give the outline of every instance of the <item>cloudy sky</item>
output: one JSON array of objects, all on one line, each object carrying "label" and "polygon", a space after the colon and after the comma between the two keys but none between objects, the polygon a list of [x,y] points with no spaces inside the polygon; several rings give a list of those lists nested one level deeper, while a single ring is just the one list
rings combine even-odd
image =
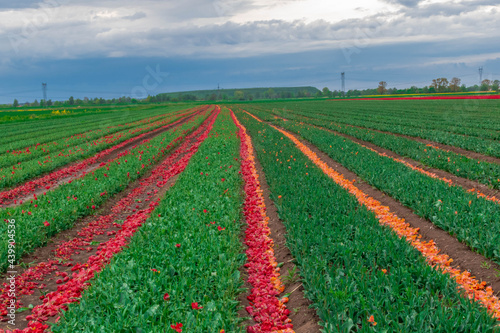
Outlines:
[{"label": "cloudy sky", "polygon": [[78,97],[114,97],[126,95],[136,97],[163,92],[202,89],[252,87],[312,85],[321,88],[340,89],[340,72],[346,72],[347,89],[360,89],[376,87],[378,81],[383,80],[391,87],[425,86],[435,77],[458,77],[468,85],[479,82],[478,67],[484,67],[483,78],[500,79],[500,6],[497,0],[353,0],[339,2],[320,0],[192,0],[175,1],[155,0],[0,0],[0,103],[11,103],[15,97],[22,102],[42,99],[41,82],[48,82],[48,98],[55,100],[67,99],[71,95]]}]

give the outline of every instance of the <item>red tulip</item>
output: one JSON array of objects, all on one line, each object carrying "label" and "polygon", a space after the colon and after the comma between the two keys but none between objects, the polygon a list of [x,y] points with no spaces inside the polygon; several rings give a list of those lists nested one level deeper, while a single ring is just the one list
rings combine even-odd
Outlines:
[{"label": "red tulip", "polygon": [[192,309],[197,310],[199,310],[203,308],[204,307],[199,306],[197,302],[195,302],[191,303],[191,305]]},{"label": "red tulip", "polygon": [[181,329],[183,325],[182,323],[178,323],[175,325],[171,324],[171,328],[177,332],[180,332],[178,333],[182,332],[182,329]]}]

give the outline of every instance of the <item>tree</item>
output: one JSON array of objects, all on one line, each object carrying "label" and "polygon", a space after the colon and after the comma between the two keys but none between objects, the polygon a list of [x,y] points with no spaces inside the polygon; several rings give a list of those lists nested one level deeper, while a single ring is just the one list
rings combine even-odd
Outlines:
[{"label": "tree", "polygon": [[331,96],[331,92],[328,87],[324,87],[322,90],[323,95],[329,97]]},{"label": "tree", "polygon": [[450,83],[449,87],[452,92],[456,92],[460,91],[461,87],[460,89],[461,83],[461,79],[456,77],[453,77],[450,82]]},{"label": "tree", "polygon": [[491,88],[493,91],[497,91],[498,93],[499,89],[500,81],[498,80],[494,80],[492,85]]},{"label": "tree", "polygon": [[491,84],[492,86],[492,81],[488,79],[486,79],[481,82],[480,90],[483,91],[489,91],[490,89]]},{"label": "tree", "polygon": [[13,106],[14,107],[16,107],[16,109],[19,105],[19,103],[17,99],[14,99]]},{"label": "tree", "polygon": [[275,98],[275,93],[274,89],[271,88],[270,87],[266,93],[266,97],[271,98],[271,99]]},{"label": "tree", "polygon": [[244,92],[240,90],[234,92],[234,99],[239,100],[244,100],[245,98]]},{"label": "tree", "polygon": [[71,95],[68,101],[69,106],[70,105],[74,105],[75,104],[74,99],[73,95],[72,97]]},{"label": "tree", "polygon": [[448,80],[445,78],[439,78],[437,79],[433,79],[432,81],[432,85],[430,86],[434,87],[435,91],[439,92],[440,93],[445,92],[447,87],[448,87]]},{"label": "tree", "polygon": [[385,94],[387,91],[387,82],[384,81],[380,81],[379,84],[378,89],[377,87],[377,92],[381,95]]}]

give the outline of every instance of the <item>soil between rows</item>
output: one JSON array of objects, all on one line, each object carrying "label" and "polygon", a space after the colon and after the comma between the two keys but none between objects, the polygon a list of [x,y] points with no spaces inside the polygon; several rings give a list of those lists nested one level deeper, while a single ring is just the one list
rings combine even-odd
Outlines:
[{"label": "soil between rows", "polygon": [[[484,184],[465,178],[459,177],[440,169],[436,169],[422,164],[421,163],[410,158],[399,155],[390,150],[378,146],[372,143],[358,139],[350,135],[344,134],[327,128],[316,126],[317,128],[333,133],[336,135],[344,137],[350,140],[375,150],[380,153],[384,153],[391,157],[403,160],[415,167],[417,167],[433,173],[442,178],[450,179],[454,183],[459,185],[467,190],[474,189],[486,195],[491,196],[500,197],[500,191],[491,188]],[[311,126],[315,126],[315,125],[310,124]]]},{"label": "soil between rows", "polygon": [[[310,307],[313,303],[304,296],[304,289],[299,279],[300,269],[296,268],[295,279],[289,280],[284,278],[296,265],[295,261],[286,244],[286,229],[283,223],[279,218],[276,207],[270,197],[270,191],[261,165],[257,157],[257,154],[254,148],[255,166],[263,195],[266,208],[266,212],[269,219],[268,225],[271,230],[271,237],[274,243],[274,254],[278,263],[282,262],[284,263],[280,270],[280,277],[285,289],[282,295],[292,292],[286,305],[290,313],[288,317],[292,320],[293,328],[296,333],[305,333],[320,332],[320,327],[318,323],[320,320],[314,309]],[[240,295],[239,300],[243,308],[239,311],[240,317],[249,317],[242,325],[249,326],[257,323],[246,312],[245,307],[249,306],[249,302],[246,297],[250,294],[247,292]],[[242,268],[241,275],[245,282],[244,287],[249,290],[253,287],[248,283],[246,269]],[[241,240],[243,244],[244,233]]]},{"label": "soil between rows", "polygon": [[[100,163],[109,161],[117,157],[121,153],[128,150],[134,146],[145,140],[151,139],[175,127],[180,126],[205,110],[206,109],[202,109],[182,118],[180,122],[172,124],[165,125],[166,127],[158,131],[152,130],[153,133],[150,133],[134,140],[120,148],[115,150],[100,158],[94,163],[88,166],[84,169],[63,178],[51,185],[50,190],[47,190],[42,187],[37,188],[34,192],[30,192],[30,194],[24,196],[11,199],[9,201],[17,200],[18,203],[0,204],[0,208],[5,208],[14,207],[33,198],[33,195],[41,196],[44,192],[51,191],[71,180],[79,178],[84,174],[89,173],[98,168]],[[57,172],[59,170],[81,163],[83,161],[76,161],[53,170],[49,173]],[[2,192],[24,185],[22,183],[7,189],[2,189]],[[46,176],[48,174],[44,174],[33,179],[29,179],[28,181],[36,180]]]},{"label": "soil between rows", "polygon": [[369,196],[379,201],[383,205],[389,207],[391,212],[404,219],[412,227],[420,229],[420,233],[423,241],[428,241],[433,240],[442,253],[446,254],[453,259],[451,267],[468,271],[480,281],[485,281],[493,290],[495,295],[500,296],[500,273],[500,266],[491,260],[473,251],[469,247],[452,236],[429,221],[417,215],[409,208],[403,205],[398,201],[366,183],[354,173],[332,159],[326,154],[309,142],[299,137],[300,141],[315,153],[323,161],[330,167],[350,180],[355,180],[355,186]]},{"label": "soil between rows", "polygon": [[[112,214],[112,210],[115,205],[132,191],[140,186],[142,181],[150,176],[155,168],[155,166],[149,170],[140,178],[129,184],[125,189],[108,200],[97,210],[95,214],[84,217],[74,223],[74,227],[68,230],[63,231],[51,238],[46,246],[37,249],[32,253],[22,258],[16,268],[17,276],[21,275],[30,267],[49,260],[58,260],[54,254],[55,250],[63,243],[76,238],[82,238],[78,234],[81,230],[100,217],[105,215]],[[84,250],[78,251],[71,255],[68,261],[64,261],[57,265],[57,270],[49,274],[42,280],[35,281],[47,285],[41,289],[36,288],[32,295],[23,295],[17,298],[26,308],[29,305],[37,306],[43,303],[40,296],[57,290],[58,285],[56,282],[60,277],[55,274],[57,272],[66,272],[70,277],[72,273],[71,268],[75,263],[86,263],[90,257],[96,254],[98,246],[114,237],[114,233],[108,236],[107,231],[116,232],[120,226],[115,226],[111,223],[100,235],[96,235],[92,240],[96,245],[85,245],[90,250]],[[137,211],[148,208],[149,204],[159,198],[163,197],[170,187],[174,185],[179,174],[170,178],[165,185],[158,190],[155,182],[146,187],[142,193],[135,198],[134,202],[117,214],[113,221],[125,220],[133,211]],[[12,327],[6,322],[0,322],[0,329],[23,329],[27,327],[28,321],[25,317],[32,313],[28,310],[16,314],[16,326]],[[188,153],[187,149],[179,155],[171,165],[175,165],[184,155]],[[194,143],[201,134],[199,134],[187,140],[190,146]],[[6,274],[2,274],[0,278],[0,283],[7,283]],[[171,154],[167,154],[156,166],[160,165]],[[50,317],[47,322],[54,323],[57,317]],[[181,141],[177,146],[181,145],[186,141]],[[72,266],[65,266],[69,261]],[[175,148],[171,151],[173,152],[178,148]]]},{"label": "soil between rows", "polygon": [[378,130],[370,128],[366,128],[358,126],[349,125],[355,127],[362,129],[368,129],[377,132],[387,134],[391,134],[399,137],[403,137],[408,139],[435,146],[443,150],[448,150],[455,153],[463,155],[470,158],[481,160],[492,163],[500,164],[500,158],[495,157],[486,155],[454,146],[444,144],[429,140],[418,137],[410,136],[402,134],[395,133]]}]

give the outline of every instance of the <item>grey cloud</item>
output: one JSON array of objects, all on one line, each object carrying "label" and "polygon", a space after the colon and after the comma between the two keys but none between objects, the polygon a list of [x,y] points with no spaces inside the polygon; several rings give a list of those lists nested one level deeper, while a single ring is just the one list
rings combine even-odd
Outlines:
[{"label": "grey cloud", "polygon": [[421,0],[384,0],[385,2],[393,4],[397,4],[412,8],[417,6],[418,5],[423,1]]},{"label": "grey cloud", "polygon": [[498,0],[475,0],[473,1],[461,1],[457,3],[434,3],[409,9],[404,9],[400,12],[409,17],[421,17],[442,16],[446,17],[457,16],[475,11],[482,7],[487,6],[498,6]]},{"label": "grey cloud", "polygon": [[[108,0],[101,0],[102,7],[58,22],[50,22],[42,27],[43,33],[34,34],[17,55],[34,54],[38,57],[51,59],[109,56],[117,57],[138,56],[187,56],[228,58],[233,57],[246,57],[261,54],[277,54],[292,53],[307,50],[338,50],[359,51],[375,45],[412,44],[427,40],[437,42],[463,39],[473,35],[495,41],[500,35],[495,23],[500,19],[500,13],[490,12],[480,18],[473,15],[458,15],[466,11],[471,11],[475,8],[493,3],[488,0],[462,1],[456,10],[450,4],[419,6],[413,9],[402,9],[395,13],[388,12],[360,19],[350,19],[335,23],[319,20],[307,23],[302,20],[291,21],[274,20],[239,23],[228,21],[222,24],[216,24],[206,19],[216,15],[214,2],[202,0],[188,0],[187,4],[170,2],[156,11],[145,5],[139,8],[131,6],[129,0],[124,0],[129,16],[101,17],[94,16],[100,9],[112,11]],[[0,53],[0,57],[12,57],[12,53],[4,48]],[[431,16],[428,12],[437,13],[443,11],[443,15]],[[252,6],[251,1],[241,0],[247,6]],[[134,22],[147,16],[149,20]],[[19,33],[8,29],[3,33]],[[144,0],[149,4],[159,2]],[[70,8],[61,13],[69,13]],[[191,5],[195,9],[190,12]],[[469,26],[474,26],[473,32]]]},{"label": "grey cloud", "polygon": [[8,9],[30,8],[36,8],[37,6],[41,1],[37,0],[18,0],[14,1],[10,0],[1,0],[0,3],[0,11]]},{"label": "grey cloud", "polygon": [[146,13],[142,12],[136,12],[135,14],[128,16],[123,17],[123,19],[134,21],[140,19],[147,17]]}]

